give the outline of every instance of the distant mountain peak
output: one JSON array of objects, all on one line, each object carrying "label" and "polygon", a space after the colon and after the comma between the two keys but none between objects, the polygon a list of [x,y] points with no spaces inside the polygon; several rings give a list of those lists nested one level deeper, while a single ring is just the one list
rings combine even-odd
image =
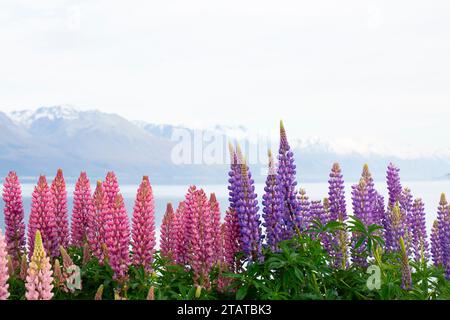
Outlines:
[{"label": "distant mountain peak", "polygon": [[35,110],[24,110],[14,111],[8,114],[9,116],[15,123],[23,125],[27,127],[31,125],[34,121],[45,118],[52,121],[58,119],[73,120],[78,118],[80,112],[71,106],[67,105],[58,105],[56,106],[45,107],[40,107]]}]

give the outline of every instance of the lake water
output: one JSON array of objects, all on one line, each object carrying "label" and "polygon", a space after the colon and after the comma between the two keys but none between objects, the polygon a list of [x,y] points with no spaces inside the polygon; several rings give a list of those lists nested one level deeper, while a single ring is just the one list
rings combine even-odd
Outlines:
[{"label": "lake water", "polygon": [[[422,181],[418,182],[403,182],[403,186],[407,186],[412,190],[414,197],[421,197],[425,203],[425,207],[427,215],[427,225],[428,233],[431,229],[431,225],[436,217],[439,200],[442,192],[446,193],[450,197],[450,181],[435,181],[425,182]],[[179,202],[183,200],[189,186],[171,185],[153,185],[153,190],[155,201],[156,213],[155,218],[157,231],[161,223],[167,203],[171,201],[175,209]],[[220,204],[221,207],[222,217],[228,205],[228,191],[226,185],[207,185],[202,187],[208,194],[214,192]],[[328,188],[328,184],[324,183],[306,183],[299,185],[306,190],[308,195],[313,200],[320,200],[327,196]],[[135,197],[138,185],[121,185],[120,189],[125,201],[126,206],[128,213],[131,218]],[[31,204],[31,196],[34,186],[31,184],[22,184],[22,190],[26,219],[27,223]],[[355,183],[347,183],[346,187],[347,205],[351,213],[351,185]],[[67,185],[67,189],[69,198],[69,213],[72,207],[74,185]],[[376,188],[386,197],[387,193],[386,187],[384,183],[375,183]],[[4,231],[3,205],[3,201],[0,200],[0,226]],[[263,192],[264,184],[257,184],[256,189],[260,203]]]}]

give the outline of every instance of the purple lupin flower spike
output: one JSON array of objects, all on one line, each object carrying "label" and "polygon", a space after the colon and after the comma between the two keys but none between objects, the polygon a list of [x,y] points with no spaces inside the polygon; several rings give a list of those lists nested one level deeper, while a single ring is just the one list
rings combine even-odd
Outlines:
[{"label": "purple lupin flower spike", "polygon": [[[310,208],[310,220],[312,224],[319,222],[320,222],[320,224],[324,225],[328,222],[327,219],[327,214],[325,209],[324,206],[320,200],[314,200],[316,201],[311,201]],[[311,234],[311,238],[314,239],[320,239],[320,240],[322,244],[326,249],[326,240],[323,234]]]},{"label": "purple lupin flower spike", "polygon": [[420,199],[416,199],[413,204],[411,218],[410,222],[411,224],[411,245],[414,255],[415,261],[419,262],[423,260],[428,262],[429,256],[429,247],[427,239],[426,224],[424,205],[423,201]]},{"label": "purple lupin flower spike", "polygon": [[299,230],[304,231],[309,229],[311,222],[310,207],[311,205],[308,197],[305,190],[300,188],[297,198],[299,210],[298,209],[298,214],[295,221]]},{"label": "purple lupin flower spike", "polygon": [[235,204],[240,228],[241,242],[242,249],[249,261],[263,261],[261,242],[263,238],[260,219],[257,196],[255,192],[254,181],[244,159],[239,147],[238,145],[236,153],[239,161],[238,166],[238,173],[235,178],[235,191],[237,195]]},{"label": "purple lupin flower spike", "polygon": [[400,170],[391,163],[390,163],[388,167],[387,174],[387,185],[389,193],[389,198],[388,207],[394,207],[397,202],[400,202],[401,198],[402,189],[403,189],[401,185],[399,173]]},{"label": "purple lupin flower spike", "polygon": [[402,269],[402,284],[401,286],[403,290],[407,290],[407,291],[412,289],[412,285],[411,270],[409,264],[407,249],[406,249],[403,237],[400,237],[399,242],[402,258],[401,257]]},{"label": "purple lupin flower spike", "polygon": [[[345,193],[345,189],[342,172],[339,164],[335,163],[332,168],[329,180],[329,201],[330,221],[337,221],[343,223],[347,220]],[[345,229],[334,232],[332,241],[335,266],[346,268],[347,264],[347,235]]]},{"label": "purple lupin flower spike", "polygon": [[281,209],[283,213],[284,225],[284,239],[291,239],[295,232],[294,221],[298,214],[298,204],[296,200],[296,194],[295,189],[297,185],[296,176],[296,166],[294,162],[293,152],[291,150],[287,138],[285,129],[282,121],[280,121],[280,143],[278,159],[278,167],[277,172],[280,196],[282,200]]},{"label": "purple lupin flower spike", "polygon": [[[361,178],[359,184],[352,186],[352,202],[354,214],[357,219],[358,219],[366,226],[370,225],[370,221],[372,214],[372,204],[370,199],[368,187],[364,178]],[[362,257],[366,247],[365,242],[361,244],[357,249],[356,245],[360,238],[360,234],[356,233],[352,233],[352,259],[353,263],[359,266],[364,267],[368,266],[367,265],[366,257]]]},{"label": "purple lupin flower spike", "polygon": [[407,252],[408,252],[408,257],[411,253],[412,234],[413,222],[413,197],[410,189],[405,187],[402,191],[400,198],[400,207],[405,216],[406,220],[406,227],[404,240]]},{"label": "purple lupin flower spike", "polygon": [[442,193],[438,209],[438,214],[437,219],[438,223],[437,230],[439,244],[441,255],[441,262],[445,272],[446,272],[446,278],[450,280],[450,221],[450,217],[449,206],[444,193]]},{"label": "purple lupin flower spike", "polygon": [[270,149],[268,153],[269,161],[269,172],[266,181],[266,185],[264,189],[265,193],[263,196],[263,213],[264,225],[266,229],[266,234],[267,244],[271,249],[272,251],[276,251],[278,242],[283,240],[283,229],[284,221],[282,213],[284,213],[280,209],[280,196],[278,190],[277,176],[276,173],[272,154]]},{"label": "purple lupin flower spike", "polygon": [[406,215],[401,209],[398,202],[393,208],[388,208],[387,216],[388,226],[388,232],[386,235],[386,250],[396,252],[400,251],[399,240],[400,238],[404,238],[407,233],[407,222]]},{"label": "purple lupin flower spike", "polygon": [[442,255],[440,243],[439,238],[438,220],[435,220],[432,227],[431,235],[430,239],[431,245],[431,251],[433,263],[436,267],[442,264]]}]

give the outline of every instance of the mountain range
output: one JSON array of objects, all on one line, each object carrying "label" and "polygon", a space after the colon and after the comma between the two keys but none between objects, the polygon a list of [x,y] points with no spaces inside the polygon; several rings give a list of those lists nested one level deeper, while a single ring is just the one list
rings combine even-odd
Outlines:
[{"label": "mountain range", "polygon": [[[53,176],[58,168],[63,168],[67,181],[74,181],[81,171],[87,171],[91,179],[101,179],[110,170],[114,170],[122,183],[137,183],[143,174],[149,175],[154,183],[167,184],[186,184],[227,183],[228,164],[177,164],[172,161],[172,153],[178,142],[171,139],[176,130],[181,129],[192,137],[196,131],[192,128],[164,124],[156,124],[128,120],[118,115],[93,110],[89,111],[81,111],[67,106],[56,106],[5,113],[0,111],[0,174],[3,178],[9,170],[16,170],[23,181],[35,182],[38,173]],[[402,179],[412,180],[449,179],[450,159],[446,157],[426,156],[406,159],[396,156],[377,154],[366,155],[357,151],[337,152],[322,141],[293,140],[291,142],[298,169],[298,178],[302,181],[327,181],[328,173],[334,161],[340,162],[347,180],[356,181],[361,172],[364,163],[368,163],[376,180],[383,180],[388,162],[393,162],[401,168]],[[234,128],[216,126],[206,130],[206,132],[224,137],[224,141],[235,139],[236,132],[245,135],[248,130],[242,126]],[[264,164],[250,165],[256,182],[263,182],[265,170]]]}]

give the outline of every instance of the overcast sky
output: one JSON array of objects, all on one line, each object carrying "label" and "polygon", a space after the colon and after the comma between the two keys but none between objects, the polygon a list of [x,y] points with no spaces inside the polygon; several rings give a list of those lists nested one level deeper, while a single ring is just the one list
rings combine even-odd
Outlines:
[{"label": "overcast sky", "polygon": [[44,0],[2,0],[0,4],[0,111],[62,104],[68,104],[84,109],[95,109],[118,113],[130,119],[204,126],[214,124],[234,125],[241,124],[256,130],[276,127],[280,118],[284,119],[291,135],[366,141],[400,147],[407,145],[418,150],[450,149],[450,1],[367,1],[363,0],[337,1],[194,0],[126,1],[88,0],[84,1]]}]

